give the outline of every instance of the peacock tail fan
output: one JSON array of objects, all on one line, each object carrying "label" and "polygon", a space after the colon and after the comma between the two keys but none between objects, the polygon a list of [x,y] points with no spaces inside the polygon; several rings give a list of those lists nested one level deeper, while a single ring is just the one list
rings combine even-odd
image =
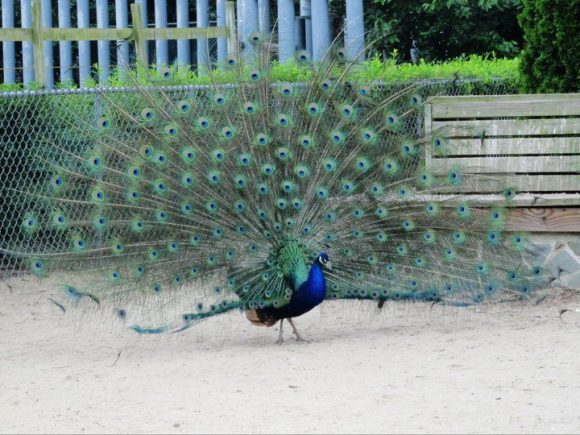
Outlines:
[{"label": "peacock tail fan", "polygon": [[[547,278],[541,267],[535,264],[535,251],[525,234],[506,232],[506,207],[515,192],[499,180],[491,181],[449,162],[445,171],[434,171],[426,156],[436,153],[444,160],[447,152],[444,131],[426,136],[421,127],[424,103],[436,88],[428,85],[364,83],[358,64],[345,62],[338,49],[316,65],[300,51],[296,59],[307,82],[296,84],[279,82],[270,61],[270,44],[261,49],[262,38],[253,34],[250,42],[256,47],[254,56],[227,59],[226,65],[207,71],[209,86],[172,86],[172,72],[163,73],[163,86],[146,86],[136,78],[132,89],[96,90],[95,104],[87,109],[70,104],[48,103],[55,116],[55,128],[44,134],[39,131],[36,148],[20,158],[34,162],[38,174],[30,184],[11,187],[9,193],[20,198],[19,237],[1,245],[2,252],[21,259],[36,277],[62,276],[58,305],[108,306],[136,332],[147,333],[182,330],[205,318],[228,311],[285,306],[293,295],[288,280],[303,280],[312,261],[323,251],[332,259],[333,269],[327,272],[327,298],[428,301],[461,306],[491,300],[528,298]],[[461,192],[496,182],[498,192],[506,191],[503,199],[483,207]],[[50,242],[37,243],[39,233],[51,234]],[[176,300],[180,315],[166,307]],[[145,321],[149,317],[165,321]]]}]

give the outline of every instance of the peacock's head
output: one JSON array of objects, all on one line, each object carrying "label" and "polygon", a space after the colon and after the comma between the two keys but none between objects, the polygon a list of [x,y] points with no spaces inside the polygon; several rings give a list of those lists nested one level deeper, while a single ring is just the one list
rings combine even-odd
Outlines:
[{"label": "peacock's head", "polygon": [[324,269],[331,270],[332,270],[331,262],[330,261],[329,256],[325,253],[320,253],[317,259],[318,264]]}]

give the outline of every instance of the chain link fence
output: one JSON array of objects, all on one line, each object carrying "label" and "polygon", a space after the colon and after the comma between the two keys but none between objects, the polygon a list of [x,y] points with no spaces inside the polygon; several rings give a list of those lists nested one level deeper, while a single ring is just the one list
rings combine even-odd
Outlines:
[{"label": "chain link fence", "polygon": [[[66,159],[75,153],[79,155],[91,147],[91,134],[87,131],[97,123],[109,104],[119,104],[129,108],[132,101],[137,99],[142,91],[135,88],[101,88],[94,89],[12,92],[0,93],[0,279],[23,272],[28,268],[18,257],[10,254],[10,250],[16,246],[20,249],[31,250],[37,248],[56,247],[67,239],[61,231],[49,230],[37,231],[31,237],[23,226],[27,210],[33,209],[38,213],[42,213],[42,201],[38,198],[46,189],[48,183],[54,182],[54,168],[44,161],[54,162],[61,158]],[[513,85],[502,82],[486,82],[463,80],[416,82],[424,98],[435,95],[487,95],[512,94],[518,91]],[[207,95],[213,88],[201,86],[175,86],[162,88],[164,93],[172,98],[193,101],[195,110],[203,111],[203,101],[208,101]],[[405,126],[414,135],[421,133],[422,120],[419,116]],[[407,84],[381,85],[382,93],[386,97]],[[48,150],[61,152],[61,156],[45,155]],[[124,136],[119,136],[120,140],[130,134],[130,129],[125,129]]]}]

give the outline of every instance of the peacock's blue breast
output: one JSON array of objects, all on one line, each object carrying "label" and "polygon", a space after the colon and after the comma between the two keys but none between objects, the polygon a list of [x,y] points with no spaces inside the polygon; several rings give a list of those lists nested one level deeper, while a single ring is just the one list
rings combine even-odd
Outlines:
[{"label": "peacock's blue breast", "polygon": [[279,311],[280,318],[297,317],[311,310],[318,305],[325,299],[326,293],[326,280],[320,266],[315,262],[311,267],[307,281],[302,284],[299,289],[294,292],[289,304],[283,307]]}]

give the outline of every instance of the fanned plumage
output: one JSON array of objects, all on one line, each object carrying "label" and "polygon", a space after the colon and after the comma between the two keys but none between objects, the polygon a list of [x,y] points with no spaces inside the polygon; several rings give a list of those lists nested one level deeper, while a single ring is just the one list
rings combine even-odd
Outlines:
[{"label": "fanned plumage", "polygon": [[[472,206],[459,191],[472,184],[475,192],[480,179],[456,167],[441,175],[431,171],[425,160],[425,148],[446,156],[444,133],[428,137],[418,128],[430,88],[411,85],[389,87],[357,81],[356,64],[343,64],[338,56],[329,55],[323,63],[311,66],[311,81],[301,85],[277,82],[271,78],[268,49],[256,49],[254,58],[229,60],[227,66],[235,83],[228,85],[214,84],[205,88],[136,86],[130,92],[100,92],[100,118],[88,121],[72,111],[62,115],[59,133],[44,136],[31,158],[51,174],[41,181],[42,192],[29,188],[15,189],[13,194],[24,194],[20,228],[29,238],[1,249],[24,260],[38,277],[67,272],[58,304],[87,302],[95,306],[107,303],[137,332],[152,333],[183,330],[200,320],[235,309],[247,310],[249,320],[271,326],[279,319],[295,317],[326,299],[372,299],[381,304],[387,300],[428,301],[462,306],[490,299],[527,297],[545,278],[543,270],[535,265],[525,235],[506,232],[503,203],[484,208]],[[51,246],[29,242],[39,230],[57,233]],[[515,192],[497,181],[508,202]],[[168,300],[175,300],[181,315],[167,309]],[[261,37],[251,40],[259,48]]]}]

